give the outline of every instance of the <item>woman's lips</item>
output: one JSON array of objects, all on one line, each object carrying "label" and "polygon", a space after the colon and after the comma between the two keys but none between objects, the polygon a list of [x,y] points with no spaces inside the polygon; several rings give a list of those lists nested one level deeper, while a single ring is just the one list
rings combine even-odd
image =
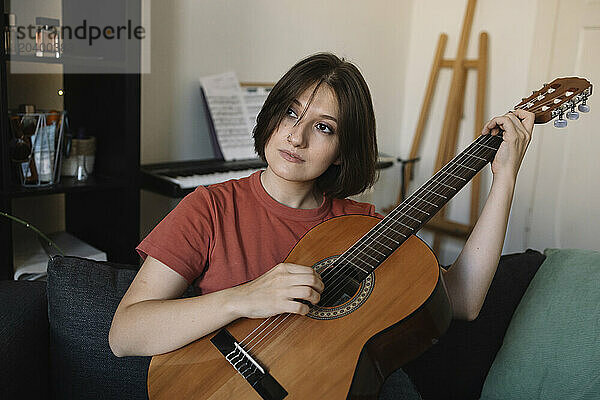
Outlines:
[{"label": "woman's lips", "polygon": [[305,161],[302,159],[298,156],[296,156],[289,152],[281,150],[279,150],[280,155],[286,160],[295,163],[302,163]]}]

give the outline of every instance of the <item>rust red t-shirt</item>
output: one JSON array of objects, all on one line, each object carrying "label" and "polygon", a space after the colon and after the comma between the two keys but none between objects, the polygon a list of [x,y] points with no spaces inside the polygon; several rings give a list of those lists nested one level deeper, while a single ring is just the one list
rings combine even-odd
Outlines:
[{"label": "rust red t-shirt", "polygon": [[295,209],[279,203],[266,192],[261,183],[259,171],[248,177],[204,187],[200,186],[192,193],[186,196],[154,229],[136,248],[143,260],[149,255],[165,264],[182,276],[191,284],[195,281],[195,285],[205,294],[231,287],[257,278],[284,260],[297,241],[310,229],[319,223],[335,216],[350,214],[377,215],[373,205],[345,199],[325,199],[318,209]]}]

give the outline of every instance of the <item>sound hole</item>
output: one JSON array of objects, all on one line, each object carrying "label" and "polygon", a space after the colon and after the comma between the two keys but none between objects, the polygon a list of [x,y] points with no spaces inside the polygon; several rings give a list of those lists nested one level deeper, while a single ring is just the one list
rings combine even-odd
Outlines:
[{"label": "sound hole", "polygon": [[325,271],[321,272],[321,277],[325,286],[325,288],[321,295],[321,299],[317,306],[324,307],[335,307],[345,303],[354,297],[360,289],[361,283],[353,273],[352,270],[336,268],[327,268]]}]

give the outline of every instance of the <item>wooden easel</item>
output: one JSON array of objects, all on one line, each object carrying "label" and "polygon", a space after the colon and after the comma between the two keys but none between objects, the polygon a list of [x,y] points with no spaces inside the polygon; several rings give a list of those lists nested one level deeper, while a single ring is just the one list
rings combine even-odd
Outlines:
[{"label": "wooden easel", "polygon": [[[463,114],[464,98],[466,79],[468,69],[475,69],[478,75],[474,135],[478,137],[483,125],[484,102],[485,98],[487,62],[488,56],[487,49],[488,37],[486,32],[482,32],[479,37],[479,54],[477,59],[472,60],[466,59],[466,55],[476,2],[476,0],[468,0],[456,59],[443,59],[447,38],[446,34],[440,35],[426,91],[410,153],[409,160],[414,160],[417,156],[439,72],[441,68],[453,68],[453,76],[446,106],[445,115],[434,168],[436,172],[446,164],[455,156],[457,143],[459,122]],[[434,232],[433,250],[438,255],[441,243],[441,234],[459,238],[466,239],[472,230],[477,220],[479,207],[480,180],[478,175],[472,180],[472,186],[469,225],[447,220],[445,207],[439,212],[423,227]],[[403,185],[396,203],[391,209],[402,202],[412,175],[412,163],[408,163],[404,171]]]}]

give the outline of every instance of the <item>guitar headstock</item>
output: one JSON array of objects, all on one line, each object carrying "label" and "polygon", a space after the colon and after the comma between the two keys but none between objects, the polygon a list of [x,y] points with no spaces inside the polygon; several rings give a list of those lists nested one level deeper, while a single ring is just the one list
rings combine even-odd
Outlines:
[{"label": "guitar headstock", "polygon": [[583,78],[573,77],[567,77],[563,78],[558,78],[534,92],[528,97],[523,99],[514,109],[523,109],[535,113],[535,123],[540,124],[545,123],[557,117],[559,118],[554,121],[554,126],[559,128],[566,127],[567,123],[564,116],[568,119],[575,120],[579,118],[579,114],[575,109],[583,113],[589,112],[590,108],[587,104],[587,99],[592,93],[592,84],[587,80]]}]

